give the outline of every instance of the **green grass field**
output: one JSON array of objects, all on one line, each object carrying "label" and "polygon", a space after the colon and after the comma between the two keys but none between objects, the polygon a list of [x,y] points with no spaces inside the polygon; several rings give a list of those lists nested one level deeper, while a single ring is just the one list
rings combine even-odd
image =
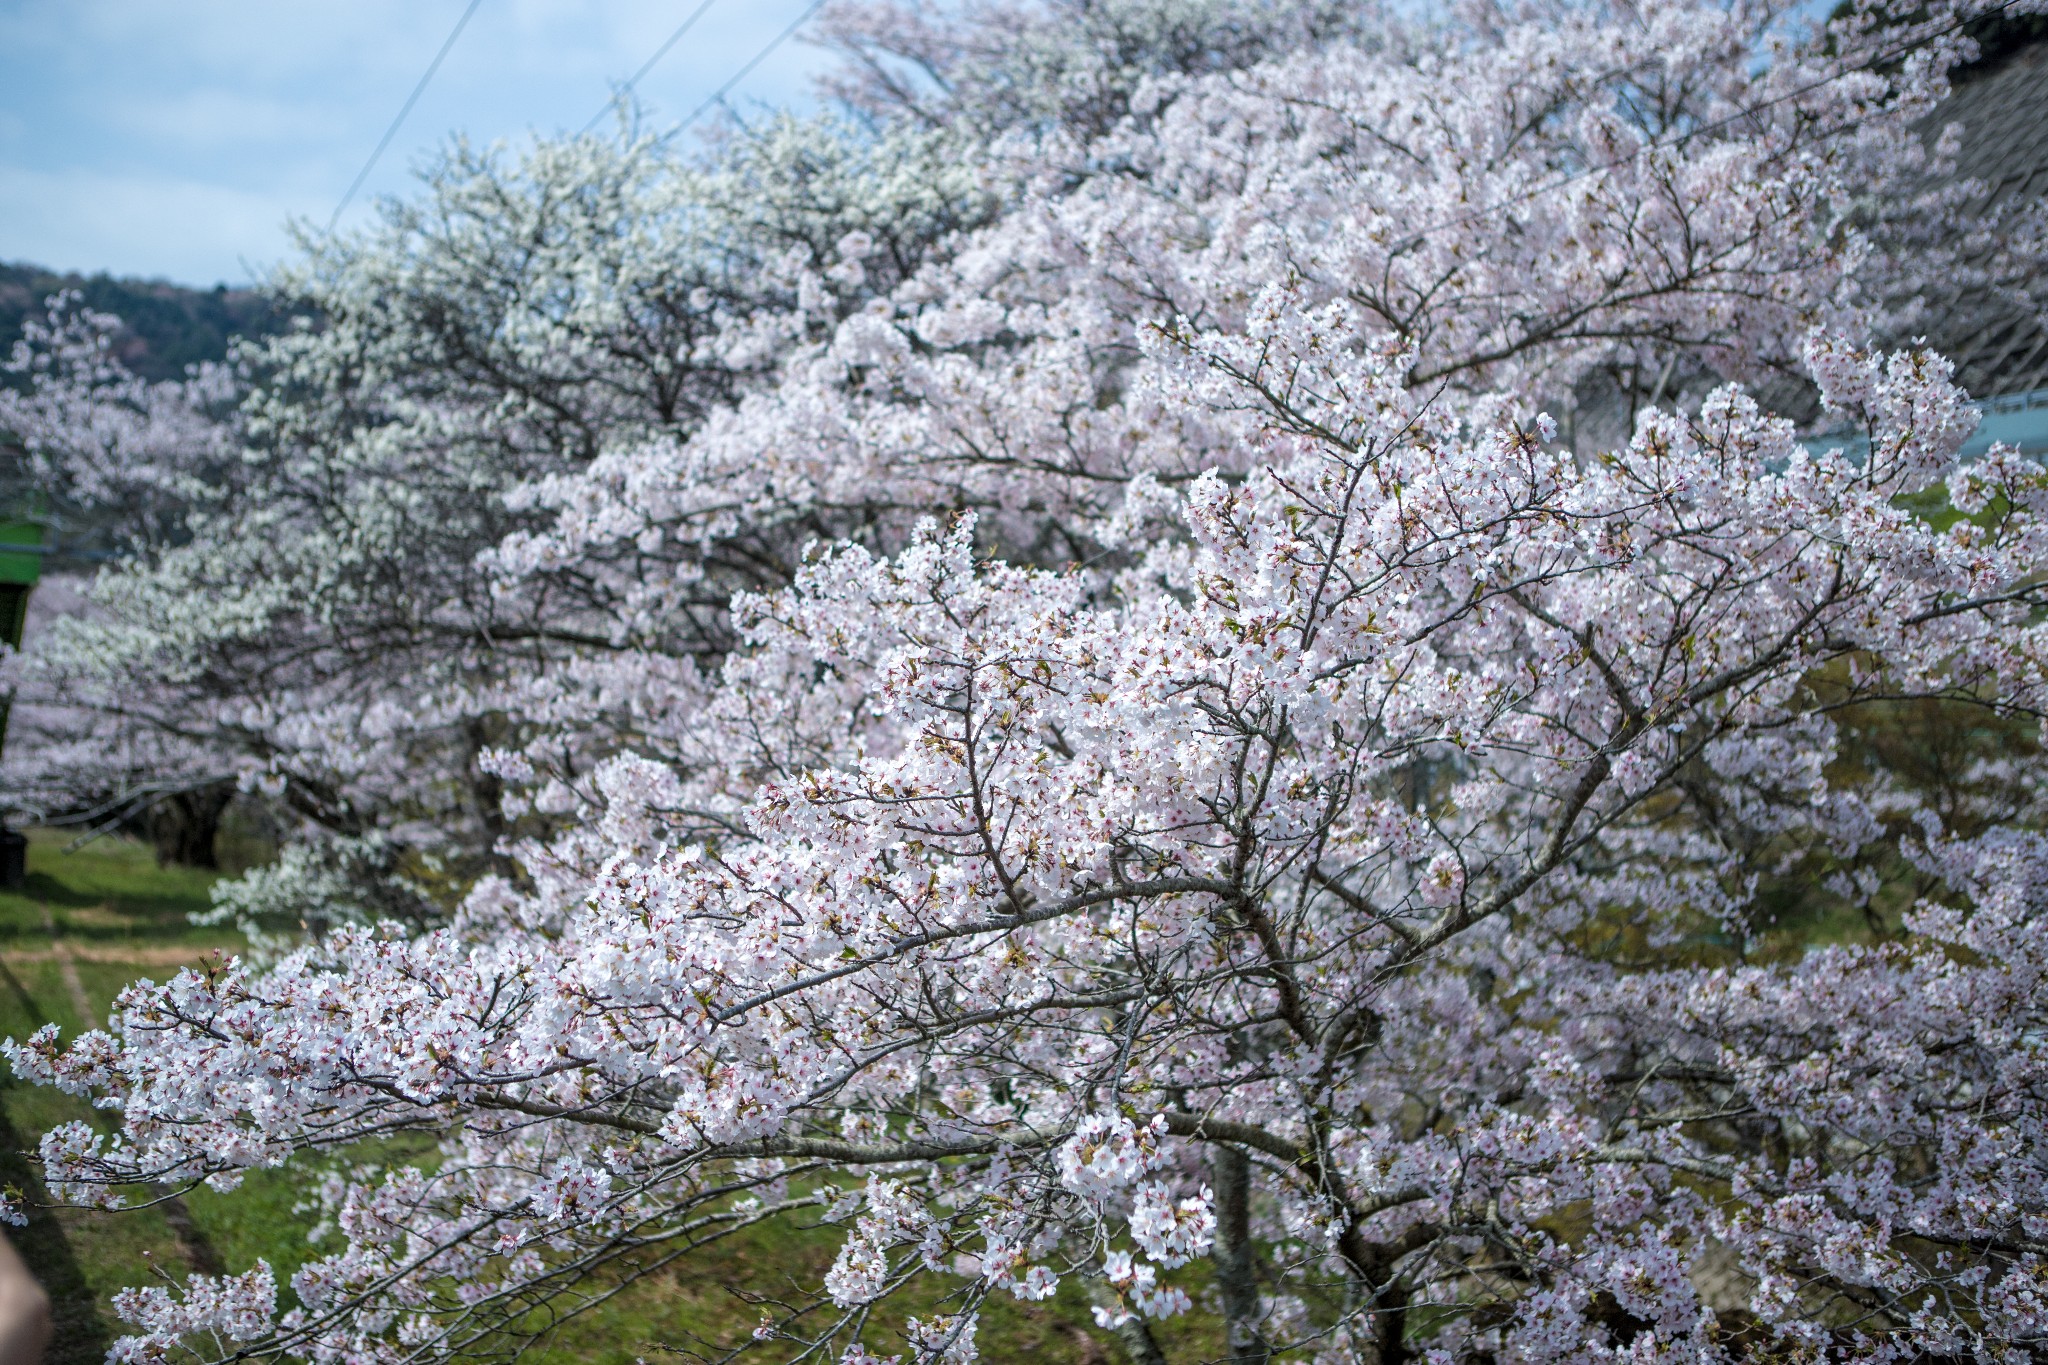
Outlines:
[{"label": "green grass field", "polygon": [[[241,940],[232,930],[192,926],[189,913],[206,907],[212,874],[157,866],[150,848],[131,840],[106,837],[70,852],[68,834],[32,831],[27,884],[19,893],[0,893],[0,1036],[22,1037],[49,1021],[71,1034],[101,1021],[116,992],[139,977],[160,980],[216,950],[235,951]],[[49,1365],[95,1365],[124,1328],[109,1305],[118,1288],[219,1268],[240,1270],[265,1257],[283,1279],[320,1248],[308,1243],[311,1216],[297,1209],[308,1170],[256,1172],[232,1194],[193,1190],[176,1206],[110,1213],[39,1207],[27,1228],[9,1233],[52,1296],[58,1327]],[[651,1276],[548,1332],[533,1355],[541,1361],[617,1365],[743,1340],[758,1318],[757,1297],[788,1299],[795,1285],[816,1286],[843,1234],[822,1228],[808,1231],[761,1229],[717,1244],[695,1259]],[[987,1359],[1053,1365],[1116,1361],[1121,1356],[1092,1322],[1080,1292],[1070,1285],[1048,1304],[993,1301],[984,1309],[981,1335]],[[113,1126],[80,1100],[12,1079],[0,1079],[0,1179],[46,1201],[26,1153],[51,1126],[81,1118]],[[1221,1338],[1214,1321],[1197,1313],[1162,1332],[1174,1359],[1200,1360],[1215,1354]]]}]

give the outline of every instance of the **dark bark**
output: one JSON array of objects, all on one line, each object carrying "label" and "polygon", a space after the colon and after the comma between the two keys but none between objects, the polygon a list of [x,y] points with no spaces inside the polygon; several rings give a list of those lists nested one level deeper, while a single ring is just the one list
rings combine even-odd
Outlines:
[{"label": "dark bark", "polygon": [[[1143,1319],[1132,1316],[1111,1330],[1132,1365],[1168,1365],[1164,1355]],[[1116,1294],[1098,1272],[1087,1276],[1087,1285],[1092,1304],[1112,1315],[1121,1309]]]},{"label": "dark bark", "polygon": [[1267,1365],[1273,1349],[1260,1330],[1261,1308],[1250,1235],[1249,1202],[1249,1158],[1241,1148],[1216,1143],[1210,1147],[1210,1173],[1215,1196],[1216,1232],[1211,1254],[1226,1323],[1230,1365]]},{"label": "dark bark", "polygon": [[1357,1278],[1370,1316],[1371,1338],[1362,1357],[1370,1365],[1402,1365],[1412,1357],[1405,1341],[1410,1284],[1395,1269],[1401,1258],[1435,1240],[1439,1230],[1426,1225],[1417,1225],[1390,1243],[1368,1242],[1355,1224],[1343,1233],[1339,1246]]},{"label": "dark bark", "polygon": [[235,792],[232,783],[220,782],[164,796],[153,804],[147,814],[147,828],[160,865],[176,865],[208,869],[219,868],[215,845],[224,812]]}]

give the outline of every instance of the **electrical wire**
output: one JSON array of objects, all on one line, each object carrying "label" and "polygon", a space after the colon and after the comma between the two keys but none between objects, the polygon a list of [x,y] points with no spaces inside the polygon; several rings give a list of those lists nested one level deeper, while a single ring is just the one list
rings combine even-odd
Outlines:
[{"label": "electrical wire", "polygon": [[327,228],[329,235],[333,232],[341,215],[368,177],[468,23],[481,4],[481,0],[471,0],[468,5],[364,165],[334,210]]},{"label": "electrical wire", "polygon": [[688,128],[713,106],[721,103],[734,87],[803,26],[824,4],[826,0],[812,0],[805,10],[710,96],[698,106],[678,126],[678,131]]},{"label": "electrical wire", "polygon": [[617,88],[612,97],[579,131],[579,135],[588,134],[652,69],[691,29],[716,0],[702,0],[695,10],[682,22],[630,78]]}]

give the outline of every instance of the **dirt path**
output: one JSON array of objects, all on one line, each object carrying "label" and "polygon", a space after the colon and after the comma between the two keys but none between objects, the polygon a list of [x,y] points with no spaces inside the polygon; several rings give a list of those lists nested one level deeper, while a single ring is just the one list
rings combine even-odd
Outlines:
[{"label": "dirt path", "polygon": [[76,963],[97,964],[115,964],[153,968],[197,965],[210,950],[200,946],[133,943],[120,942],[106,945],[67,943],[61,953],[55,949],[31,949],[11,948],[0,950],[0,961],[16,964],[40,963],[67,956]]},{"label": "dirt path", "polygon": [[70,946],[61,936],[47,902],[38,903],[44,927],[52,942],[52,953],[59,966],[60,978],[72,1007],[85,1029],[99,1028],[95,1011],[83,987]]},{"label": "dirt path", "polygon": [[[188,1207],[177,1192],[153,1184],[149,1191],[178,1242],[190,1271],[219,1276],[225,1268],[219,1253],[195,1222]],[[38,902],[43,921],[52,943],[51,952],[58,965],[60,978],[73,1009],[86,1029],[100,1028],[96,1011],[85,991],[78,972],[73,947],[61,936],[47,902]]]}]

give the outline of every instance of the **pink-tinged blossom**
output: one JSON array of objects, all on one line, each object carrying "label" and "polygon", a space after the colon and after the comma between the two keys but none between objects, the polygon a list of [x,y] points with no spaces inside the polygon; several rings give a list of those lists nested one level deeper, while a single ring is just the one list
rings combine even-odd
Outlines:
[{"label": "pink-tinged blossom", "polygon": [[183,1348],[183,1338],[201,1334],[227,1344],[253,1342],[263,1339],[273,1328],[277,1312],[277,1284],[268,1264],[260,1260],[253,1269],[238,1275],[219,1277],[194,1275],[176,1292],[160,1286],[125,1289],[115,1295],[113,1309],[124,1319],[141,1329],[141,1333],[120,1339],[108,1356],[123,1365],[145,1365],[168,1358]]},{"label": "pink-tinged blossom", "polygon": [[1205,1188],[1197,1195],[1175,1201],[1164,1186],[1151,1182],[1138,1188],[1129,1219],[1130,1234],[1153,1262],[1171,1270],[1206,1252],[1212,1244],[1215,1225],[1212,1192]]},{"label": "pink-tinged blossom", "polygon": [[1078,1122],[1071,1137],[1060,1147],[1057,1160],[1062,1185],[1076,1195],[1101,1198],[1129,1187],[1161,1161],[1160,1140],[1167,1127],[1162,1117],[1142,1129],[1121,1115],[1089,1115]]}]

